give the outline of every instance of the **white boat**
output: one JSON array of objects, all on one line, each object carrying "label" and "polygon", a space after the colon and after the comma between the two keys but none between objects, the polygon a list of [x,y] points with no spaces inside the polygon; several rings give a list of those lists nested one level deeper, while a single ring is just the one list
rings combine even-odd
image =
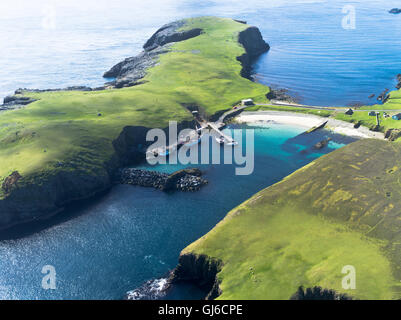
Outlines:
[{"label": "white boat", "polygon": [[177,148],[173,147],[165,148],[167,147],[160,147],[162,148],[153,149],[152,151],[149,151],[146,153],[146,157],[147,159],[156,158],[160,156],[162,157],[166,157],[167,156]]},{"label": "white boat", "polygon": [[238,144],[238,142],[234,140],[231,141],[227,143],[225,143],[229,146],[237,146]]},{"label": "white boat", "polygon": [[218,137],[215,138],[216,142],[220,144],[224,144],[225,140],[226,139],[222,136]]},{"label": "white boat", "polygon": [[170,150],[166,148],[162,148],[159,153],[159,155],[164,157],[170,154]]}]

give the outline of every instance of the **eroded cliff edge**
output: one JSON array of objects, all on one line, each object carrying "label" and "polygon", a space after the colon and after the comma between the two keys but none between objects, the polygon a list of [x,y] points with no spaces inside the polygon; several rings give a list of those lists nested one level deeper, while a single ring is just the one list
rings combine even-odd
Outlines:
[{"label": "eroded cliff edge", "polygon": [[207,294],[205,297],[206,300],[212,300],[221,295],[220,283],[216,275],[220,272],[223,263],[219,260],[211,258],[205,255],[198,255],[191,253],[187,253],[180,255],[178,266],[174,269],[169,278],[169,284],[173,285],[180,282],[191,282],[203,289]]}]

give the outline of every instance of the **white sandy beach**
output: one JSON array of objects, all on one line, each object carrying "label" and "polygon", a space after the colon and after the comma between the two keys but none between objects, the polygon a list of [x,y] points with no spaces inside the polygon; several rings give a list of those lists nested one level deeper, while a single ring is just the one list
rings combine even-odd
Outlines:
[{"label": "white sandy beach", "polygon": [[234,119],[240,123],[248,123],[248,124],[264,126],[271,122],[282,124],[293,125],[305,127],[305,131],[322,124],[327,121],[325,128],[339,134],[347,135],[358,138],[369,138],[384,139],[384,134],[380,132],[374,132],[365,127],[361,126],[358,128],[354,128],[354,124],[334,119],[307,114],[289,112],[273,111],[266,111],[248,112],[244,111]]}]

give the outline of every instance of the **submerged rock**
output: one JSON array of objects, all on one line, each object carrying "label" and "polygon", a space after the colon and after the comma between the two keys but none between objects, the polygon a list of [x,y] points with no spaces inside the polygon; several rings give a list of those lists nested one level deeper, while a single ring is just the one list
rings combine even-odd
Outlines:
[{"label": "submerged rock", "polygon": [[319,142],[314,145],[314,148],[319,150],[320,149],[321,149],[328,145],[328,144],[332,139],[330,138],[326,138],[328,139],[325,139]]}]

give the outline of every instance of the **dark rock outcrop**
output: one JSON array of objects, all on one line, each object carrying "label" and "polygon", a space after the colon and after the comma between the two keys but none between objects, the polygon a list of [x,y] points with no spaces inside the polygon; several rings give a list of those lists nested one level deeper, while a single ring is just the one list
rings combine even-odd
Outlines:
[{"label": "dark rock outcrop", "polygon": [[120,183],[125,184],[136,185],[146,187],[151,187],[165,191],[173,191],[177,190],[182,191],[198,191],[204,185],[208,183],[205,179],[201,178],[202,172],[198,169],[183,169],[169,175],[170,174],[154,171],[145,170],[130,168],[120,170],[116,180]]},{"label": "dark rock outcrop", "polygon": [[121,167],[134,164],[139,163],[145,160],[146,156],[145,155],[147,147],[150,146],[151,142],[146,142],[146,134],[151,129],[146,127],[140,126],[128,126],[124,127],[121,133],[118,138],[113,141],[113,146]]},{"label": "dark rock outcrop", "polygon": [[319,142],[314,145],[314,149],[320,150],[321,149],[322,149],[328,145],[331,140],[331,138],[326,138],[328,139],[325,139]]},{"label": "dark rock outcrop", "polygon": [[401,137],[401,130],[399,129],[388,129],[385,133],[385,138],[389,140],[390,141],[394,141]]},{"label": "dark rock outcrop", "polygon": [[285,102],[295,103],[298,101],[288,94],[288,90],[284,89],[273,89],[271,88],[269,93],[266,95],[267,99],[272,100],[287,101]]},{"label": "dark rock outcrop", "polygon": [[200,35],[203,29],[198,28],[182,31],[178,30],[183,27],[186,21],[177,21],[165,25],[158,30],[156,32],[145,44],[143,47],[145,51],[150,51],[169,43],[184,41],[188,39],[193,38]]},{"label": "dark rock outcrop", "polygon": [[[207,181],[200,178],[202,176],[202,172],[198,169],[192,168],[194,169],[186,169],[180,170],[168,176],[164,186],[163,190],[167,191],[179,189],[177,190],[185,190],[191,188],[187,191],[194,191],[199,190],[201,186],[207,183]],[[190,190],[192,188],[195,190]]]},{"label": "dark rock outcrop", "polygon": [[104,75],[105,78],[116,78],[116,80],[108,83],[108,84],[119,88],[132,86],[144,83],[145,82],[138,81],[145,77],[148,69],[155,66],[158,62],[159,56],[169,51],[171,43],[182,41],[198,36],[202,33],[202,29],[196,28],[183,31],[178,30],[185,25],[185,21],[181,20],[167,24],[161,28],[145,43],[143,52],[136,56],[128,58],[114,66],[108,71]]},{"label": "dark rock outcrop", "polygon": [[[78,167],[73,170],[62,171],[52,174],[38,174],[28,177],[23,176],[16,180],[17,174],[12,178],[16,183],[3,185],[3,192],[8,190],[13,191],[6,194],[4,198],[0,200],[0,229],[6,229],[18,224],[36,221],[47,218],[63,210],[66,205],[72,202],[89,198],[109,189],[111,185],[110,173],[105,169],[100,167],[96,169],[96,173],[88,174],[88,172]],[[41,180],[41,184],[36,182]]]},{"label": "dark rock outcrop", "polygon": [[140,84],[144,84],[140,80],[146,76],[147,70],[153,67],[158,63],[158,59],[161,54],[168,52],[168,45],[158,48],[157,48],[150,52],[144,51],[138,55],[134,57],[128,58],[114,66],[108,71],[104,75],[105,78],[116,78],[116,80],[108,83],[108,84],[118,88],[134,86]]},{"label": "dark rock outcrop", "polygon": [[383,103],[384,103],[388,100],[389,96],[388,91],[389,93],[389,89],[386,88],[377,98],[377,100]]},{"label": "dark rock outcrop", "polygon": [[244,48],[246,52],[242,55],[236,59],[241,62],[243,68],[241,72],[242,76],[250,79],[252,71],[252,63],[262,54],[269,51],[270,47],[263,39],[262,35],[257,27],[252,26],[239,33],[238,37],[238,41]]},{"label": "dark rock outcrop", "polygon": [[352,300],[352,298],[345,294],[337,293],[336,291],[329,289],[324,289],[320,287],[316,287],[304,289],[301,285],[301,287],[299,287],[297,291],[290,299],[291,300]]},{"label": "dark rock outcrop", "polygon": [[397,74],[396,79],[397,79],[397,83],[396,87],[397,89],[401,89],[401,74]]},{"label": "dark rock outcrop", "polygon": [[2,185],[2,189],[5,194],[9,194],[12,190],[13,188],[17,186],[17,183],[21,176],[18,171],[15,171],[11,174],[5,179]]},{"label": "dark rock outcrop", "polygon": [[389,13],[394,14],[400,14],[401,13],[401,9],[397,8],[394,8],[390,10]]},{"label": "dark rock outcrop", "polygon": [[29,97],[22,96],[18,94],[14,95],[5,97],[2,105],[0,105],[0,111],[4,110],[8,110],[15,109],[19,107],[25,106],[33,102],[38,101],[34,99]]},{"label": "dark rock outcrop", "polygon": [[182,254],[179,259],[179,265],[172,271],[169,281],[170,285],[180,282],[191,282],[208,292],[205,298],[207,300],[212,300],[218,297],[222,292],[219,286],[219,282],[216,275],[221,271],[222,266],[222,262],[216,259],[211,258],[205,255],[186,254]]}]

